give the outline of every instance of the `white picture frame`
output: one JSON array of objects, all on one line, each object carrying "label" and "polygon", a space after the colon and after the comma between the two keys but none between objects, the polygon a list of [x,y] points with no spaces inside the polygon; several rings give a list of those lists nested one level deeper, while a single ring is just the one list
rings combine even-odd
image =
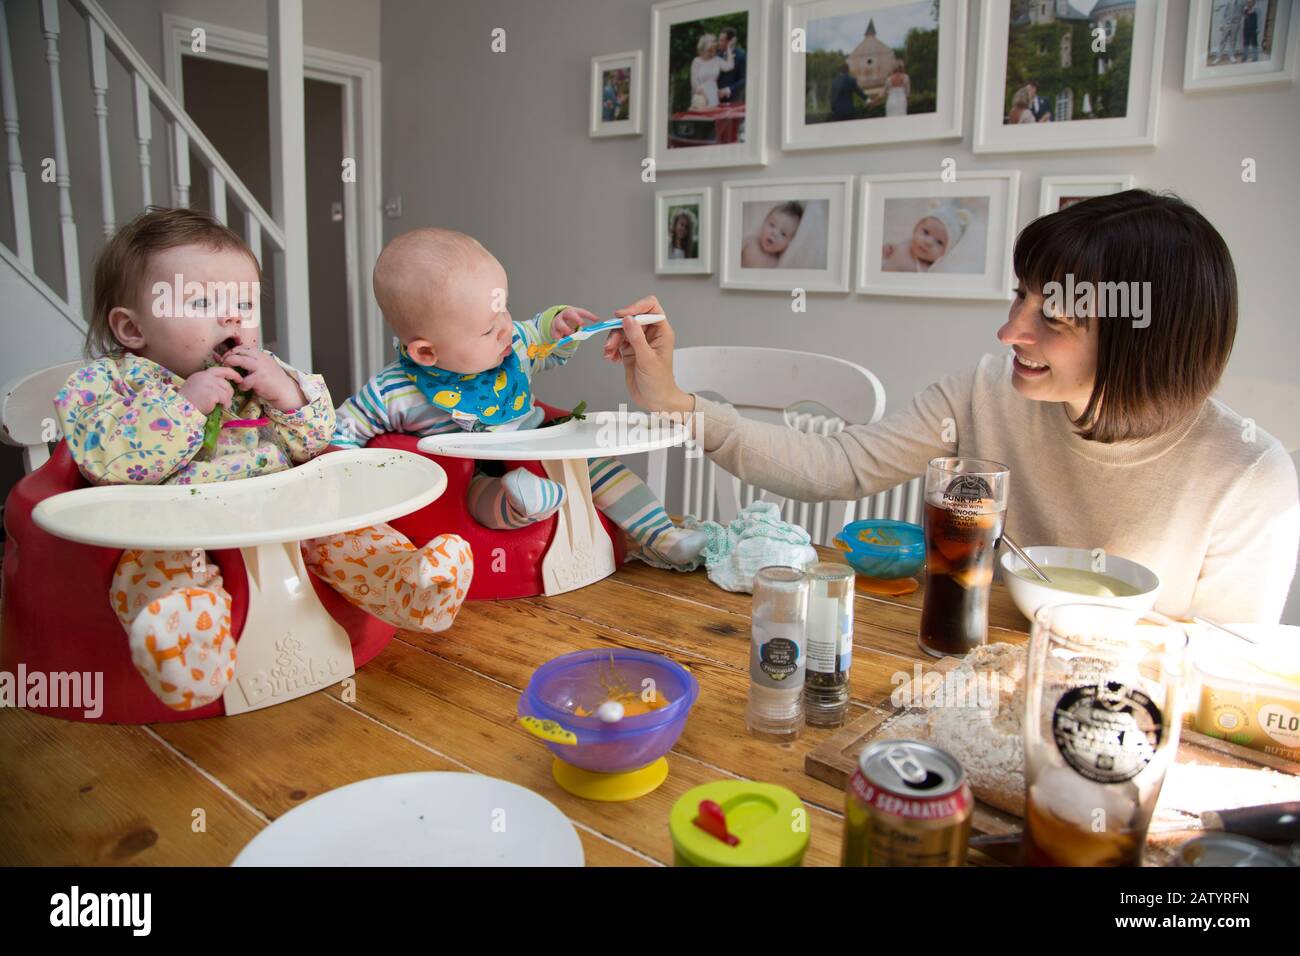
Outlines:
[{"label": "white picture frame", "polygon": [[[1187,92],[1234,89],[1294,82],[1297,57],[1300,53],[1300,13],[1294,0],[1265,0],[1262,20],[1266,21],[1270,9],[1275,11],[1269,59],[1231,63],[1209,64],[1216,25],[1214,21],[1215,5],[1213,0],[1191,0],[1189,15],[1183,89]],[[1259,27],[1262,42],[1267,23],[1262,22]]]},{"label": "white picture frame", "polygon": [[1132,175],[1117,174],[1107,175],[1079,175],[1043,176],[1040,183],[1039,216],[1047,215],[1060,211],[1060,200],[1067,197],[1091,197],[1111,194],[1134,188],[1134,179]]},{"label": "white picture frame", "polygon": [[[773,290],[789,294],[798,288],[806,292],[848,292],[850,284],[853,176],[835,176],[727,181],[722,186],[720,286],[725,289]],[[745,262],[747,243],[755,239],[769,215],[775,213],[786,223],[790,217],[780,215],[777,207],[792,202],[803,204],[800,219],[780,258],[794,254],[796,265],[747,266]]]},{"label": "white picture frame", "polygon": [[[656,191],[655,197],[655,274],[713,274],[713,223],[712,218],[713,190],[711,186]],[[697,257],[675,260],[669,256],[673,209],[692,205],[696,207]]]},{"label": "white picture frame", "polygon": [[[859,184],[857,292],[872,295],[1009,300],[1012,293],[1012,253],[1016,232],[1020,171],[982,171],[962,173],[955,181],[945,181],[939,173],[864,175]],[[950,244],[945,260],[925,270],[903,271],[892,259],[889,268],[884,265],[886,241],[894,248],[908,240],[907,223],[919,230],[922,218],[934,218],[931,213],[949,220],[964,211],[967,215],[964,234]]]},{"label": "white picture frame", "polygon": [[[591,61],[591,79],[589,137],[640,135],[642,127],[643,51],[635,50],[593,57]],[[624,120],[604,119],[604,75],[607,71],[629,69],[628,116]]]},{"label": "white picture frame", "polygon": [[930,6],[927,0],[832,0],[787,0],[784,6],[784,37],[793,38],[796,30],[803,30],[804,52],[795,52],[793,40],[783,43],[782,148],[788,150],[816,149],[944,139],[962,139],[965,57],[967,44],[968,0],[940,0],[938,26],[939,42],[936,88],[936,109],[931,113],[807,124],[807,57],[820,51],[813,48],[815,31],[809,24],[860,14],[863,22],[874,25],[873,11],[877,14],[892,7]]},{"label": "white picture frame", "polygon": [[[981,18],[973,142],[975,153],[1102,149],[1125,147],[1154,147],[1156,142],[1167,5],[1167,0],[1137,0],[1132,23],[1132,45],[1125,112],[1123,117],[1090,118],[1067,121],[1012,123],[1004,122],[1004,108],[1007,102],[1007,65],[1011,4],[1005,1],[983,5]],[[1074,110],[1074,96],[1068,96],[1069,87],[1050,99],[1053,115]],[[1088,104],[1086,93],[1080,104],[1081,109]],[[1076,0],[1081,7],[1089,0]],[[1062,61],[1067,50],[1061,49]]]},{"label": "white picture frame", "polygon": [[[653,4],[649,107],[650,154],[656,172],[717,167],[766,165],[766,32],[770,11],[770,0],[673,0]],[[689,78],[690,65],[678,64],[675,72],[670,69],[672,31],[676,28],[687,29],[698,21],[742,13],[746,15],[743,46],[746,56],[743,111],[738,116],[735,104],[696,108],[693,96],[684,103],[689,108],[672,113],[674,77],[685,69]],[[707,140],[704,145],[681,145],[695,140]]]}]

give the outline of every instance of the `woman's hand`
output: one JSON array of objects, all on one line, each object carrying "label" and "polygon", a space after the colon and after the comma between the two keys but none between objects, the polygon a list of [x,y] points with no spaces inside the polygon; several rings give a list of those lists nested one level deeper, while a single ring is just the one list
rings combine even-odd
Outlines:
[{"label": "woman's hand", "polygon": [[667,320],[644,326],[630,317],[639,314],[665,314],[656,297],[650,295],[614,313],[623,320],[623,330],[611,332],[605,344],[603,355],[607,360],[624,364],[628,393],[637,405],[649,411],[689,413],[694,411],[694,397],[682,391],[675,381],[672,370],[672,357],[675,335]]}]

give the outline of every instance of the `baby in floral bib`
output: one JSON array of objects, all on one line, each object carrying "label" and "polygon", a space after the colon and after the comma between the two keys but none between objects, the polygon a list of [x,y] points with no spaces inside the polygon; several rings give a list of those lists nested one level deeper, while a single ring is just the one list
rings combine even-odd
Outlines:
[{"label": "baby in floral bib", "polygon": [[[98,357],[74,373],[54,400],[68,448],[84,476],[94,484],[188,484],[235,480],[282,471],[325,451],[335,427],[334,405],[322,377],[298,371],[259,346],[259,269],[253,253],[236,234],[203,213],[182,208],[145,212],[111,238],[96,263],[87,352]],[[231,626],[231,600],[217,568],[200,549],[189,551],[126,550],[118,563],[109,598],[127,633],[135,665],[153,692],[174,709],[196,708],[219,698],[233,674],[236,651]],[[311,568],[349,600],[397,627],[435,631],[449,627],[464,599],[473,570],[469,544],[455,535],[441,535],[420,549],[385,524],[305,543]]]}]

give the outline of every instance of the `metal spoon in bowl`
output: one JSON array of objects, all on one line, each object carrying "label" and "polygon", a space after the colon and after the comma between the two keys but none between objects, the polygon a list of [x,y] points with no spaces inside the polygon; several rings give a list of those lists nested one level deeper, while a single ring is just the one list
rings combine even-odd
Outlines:
[{"label": "metal spoon in bowl", "polygon": [[1019,558],[1044,582],[1050,585],[1052,583],[1050,578],[1046,574],[1011,537],[1004,532],[1002,536],[1002,542]]}]

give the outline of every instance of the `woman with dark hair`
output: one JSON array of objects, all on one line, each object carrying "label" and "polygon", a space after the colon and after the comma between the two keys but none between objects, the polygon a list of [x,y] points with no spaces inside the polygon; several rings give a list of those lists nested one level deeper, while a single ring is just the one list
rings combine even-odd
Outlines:
[{"label": "woman with dark hair", "polygon": [[[953,455],[998,460],[1012,469],[1006,531],[1021,543],[1093,548],[1142,562],[1163,581],[1157,609],[1170,614],[1196,613],[1231,622],[1278,622],[1295,569],[1300,523],[1296,470],[1280,443],[1210,396],[1227,364],[1237,324],[1237,281],[1228,248],[1214,227],[1189,205],[1171,196],[1131,190],[1084,201],[1030,223],[1018,237],[1013,258],[1019,287],[998,338],[1011,354],[985,355],[973,369],[947,377],[917,394],[908,407],[871,425],[853,425],[827,437],[741,418],[733,407],[681,391],[672,376],[673,331],[667,322],[644,327],[629,321],[606,342],[606,358],[624,363],[629,394],[644,409],[689,414],[706,456],[744,480],[799,500],[851,500],[866,497],[922,474],[930,458]],[[663,312],[652,296],[618,313]]]}]

